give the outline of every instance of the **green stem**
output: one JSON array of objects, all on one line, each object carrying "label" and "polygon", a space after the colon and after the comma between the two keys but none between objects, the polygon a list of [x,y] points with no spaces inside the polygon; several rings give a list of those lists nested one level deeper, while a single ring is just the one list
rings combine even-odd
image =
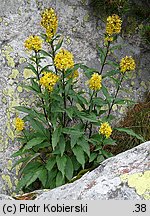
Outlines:
[{"label": "green stem", "polygon": [[50,44],[52,51],[52,59],[55,70],[57,76],[58,72],[57,69],[54,63],[55,56],[55,52],[53,42],[53,40]]},{"label": "green stem", "polygon": [[123,73],[119,83],[114,97],[111,105],[109,108],[107,118],[108,120],[109,117],[113,106],[117,96],[121,86],[121,84],[123,80],[124,76],[124,75]]},{"label": "green stem", "polygon": [[[42,109],[43,107],[43,113],[44,111],[45,118],[48,124],[50,133],[50,138],[51,136],[51,126],[48,119],[48,114],[47,116],[46,110],[44,106],[45,106],[44,100],[41,96],[41,101],[43,105]],[[35,52],[36,64],[37,75],[38,81],[40,80],[39,71],[38,60],[37,56],[38,58],[38,54],[39,53]],[[41,85],[39,85],[39,89],[41,94],[42,94]]]},{"label": "green stem", "polygon": [[[62,81],[63,93],[62,93],[64,104],[64,109],[66,109],[66,100],[65,87],[65,80],[64,71],[62,71]],[[66,119],[66,112],[64,112],[63,115],[63,125],[65,128],[65,124],[66,122],[65,123]]]},{"label": "green stem", "polygon": [[[90,99],[89,104],[90,104],[89,107],[88,112],[90,112],[92,108],[92,103],[91,103],[94,95],[95,93],[95,91],[93,91],[93,92]],[[92,124],[90,122],[90,129],[89,136],[91,136],[92,130]],[[85,128],[85,132],[88,126],[88,121],[86,121]]]},{"label": "green stem", "polygon": [[107,48],[106,51],[106,55],[105,55],[103,63],[100,71],[99,74],[100,76],[102,74],[106,61],[108,55],[110,43],[109,41],[108,44],[106,48]]}]

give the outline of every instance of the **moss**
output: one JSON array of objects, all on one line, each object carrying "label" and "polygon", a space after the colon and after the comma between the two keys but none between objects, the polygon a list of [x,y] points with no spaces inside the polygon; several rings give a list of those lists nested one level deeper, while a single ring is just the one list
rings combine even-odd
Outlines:
[{"label": "moss", "polygon": [[7,168],[10,172],[12,168],[12,161],[10,160],[8,160],[7,167]]},{"label": "moss", "polygon": [[137,194],[144,197],[144,199],[150,200],[150,171],[148,170],[143,173],[142,172],[138,173],[130,174],[125,174],[120,176],[121,180],[121,181],[129,183],[128,184],[128,186],[136,189]]}]

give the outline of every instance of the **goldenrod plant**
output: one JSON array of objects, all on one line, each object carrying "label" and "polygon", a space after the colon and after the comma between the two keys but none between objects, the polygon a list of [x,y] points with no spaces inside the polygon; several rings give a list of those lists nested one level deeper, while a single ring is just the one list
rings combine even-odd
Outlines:
[{"label": "goldenrod plant", "polygon": [[[111,121],[115,118],[111,113],[114,104],[122,105],[129,101],[117,97],[122,83],[127,72],[135,70],[135,60],[130,56],[126,56],[121,59],[119,63],[108,60],[108,53],[115,48],[114,44],[117,37],[121,30],[121,25],[122,21],[118,15],[112,15],[107,18],[106,31],[103,48],[98,47],[98,51],[101,63],[101,67],[100,71],[90,68],[83,64],[75,64],[74,57],[72,53],[62,47],[63,40],[61,36],[57,34],[58,19],[55,10],[51,8],[45,10],[41,15],[41,24],[45,31],[41,36],[33,35],[28,37],[25,42],[25,48],[31,51],[30,62],[26,68],[32,70],[35,75],[30,78],[30,85],[24,85],[24,88],[33,92],[38,99],[38,103],[33,107],[21,106],[14,107],[19,111],[25,113],[25,117],[21,119],[17,116],[16,121],[17,138],[20,144],[20,149],[12,155],[19,158],[16,164],[21,164],[20,177],[16,190],[30,191],[34,189],[45,188],[54,188],[68,182],[72,182],[74,178],[97,166],[104,160],[113,155],[104,149],[105,145],[114,145],[115,141],[111,138],[112,130],[116,130],[123,131],[143,141],[142,137],[127,128],[112,128]],[[111,95],[104,83],[105,78],[113,80],[116,86],[115,94]],[[85,89],[81,89],[78,78],[81,73],[86,77],[85,85]],[[113,69],[103,74],[104,68],[106,64],[112,65]],[[48,63],[44,68],[41,61],[46,58]],[[43,43],[47,43],[48,51],[42,49]]]}]

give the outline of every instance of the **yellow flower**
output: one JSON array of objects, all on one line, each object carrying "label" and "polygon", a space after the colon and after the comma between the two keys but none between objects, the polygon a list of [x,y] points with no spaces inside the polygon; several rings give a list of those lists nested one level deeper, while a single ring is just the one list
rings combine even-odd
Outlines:
[{"label": "yellow flower", "polygon": [[40,79],[40,84],[46,88],[51,92],[52,92],[55,85],[59,79],[59,78],[60,77],[55,74],[51,72],[46,73],[48,72],[43,72],[43,75]]},{"label": "yellow flower", "polygon": [[24,44],[25,48],[30,49],[28,50],[33,50],[37,52],[42,48],[42,41],[39,36],[36,36],[32,35],[30,36],[26,39],[26,40]]},{"label": "yellow flower", "polygon": [[119,16],[114,14],[115,15],[110,16],[107,18],[106,29],[106,33],[109,35],[117,34],[120,33],[121,29],[121,26],[122,22]]},{"label": "yellow flower", "polygon": [[16,130],[21,131],[24,129],[25,125],[24,126],[24,121],[22,119],[18,118],[16,118],[15,123]]},{"label": "yellow flower", "polygon": [[66,70],[73,67],[74,65],[74,58],[72,54],[72,52],[71,54],[68,50],[62,49],[56,54],[54,61],[54,63],[57,69],[62,70]]},{"label": "yellow flower", "polygon": [[57,30],[58,24],[58,19],[56,14],[53,8],[48,8],[50,9],[47,9],[44,11],[43,12],[41,15],[42,19],[41,20],[41,24],[46,30],[47,40],[50,41],[55,34]]},{"label": "yellow flower", "polygon": [[102,86],[101,81],[102,83],[102,76],[97,73],[94,73],[91,78],[88,82],[89,86],[90,89],[95,90],[95,91],[100,89]]},{"label": "yellow flower", "polygon": [[108,122],[105,122],[101,124],[99,131],[99,133],[103,134],[106,138],[109,138],[112,132],[112,129]]},{"label": "yellow flower", "polygon": [[72,73],[74,74],[69,75],[68,78],[70,79],[71,78],[75,79],[76,78],[80,75],[79,74],[78,70],[76,70]]},{"label": "yellow flower", "polygon": [[120,64],[120,71],[123,73],[127,71],[131,71],[136,69],[134,68],[136,67],[134,59],[130,56],[125,56],[127,57],[122,58]]},{"label": "yellow flower", "polygon": [[106,36],[104,40],[105,40],[105,42],[109,41],[107,42],[112,42],[113,41],[113,37]]}]

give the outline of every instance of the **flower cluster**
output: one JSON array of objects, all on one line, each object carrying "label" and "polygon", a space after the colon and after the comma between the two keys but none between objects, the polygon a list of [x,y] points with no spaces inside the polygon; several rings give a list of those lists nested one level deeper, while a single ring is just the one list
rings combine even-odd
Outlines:
[{"label": "flower cluster", "polygon": [[99,131],[99,133],[103,134],[106,138],[109,138],[112,132],[112,129],[108,122],[105,122],[101,124]]},{"label": "flower cluster", "polygon": [[55,74],[51,72],[46,73],[48,72],[43,72],[43,75],[40,79],[40,84],[46,88],[51,92],[52,92],[55,85],[59,79],[59,78],[60,77]]},{"label": "flower cluster", "polygon": [[78,70],[75,70],[72,74],[68,76],[69,80],[71,78],[76,79],[79,75],[79,74]]},{"label": "flower cluster", "polygon": [[24,126],[24,121],[22,119],[18,118],[16,118],[15,122],[15,126],[16,130],[21,131],[24,129],[25,125]]},{"label": "flower cluster", "polygon": [[106,28],[106,32],[109,36],[115,34],[119,34],[121,30],[121,26],[122,22],[119,16],[114,14],[114,15],[108,17],[107,19]]},{"label": "flower cluster", "polygon": [[89,88],[96,91],[100,89],[102,86],[101,81],[102,83],[102,76],[97,73],[94,73],[91,78],[88,82]]},{"label": "flower cluster", "polygon": [[106,36],[104,40],[106,41],[104,42],[111,42],[115,39],[113,37],[107,36]]},{"label": "flower cluster", "polygon": [[39,36],[36,36],[32,35],[30,36],[26,39],[26,40],[24,44],[25,48],[30,49],[28,50],[33,50],[37,52],[40,50],[41,50],[42,46],[42,41]]},{"label": "flower cluster", "polygon": [[73,67],[74,65],[74,58],[72,54],[72,52],[71,54],[68,50],[62,49],[56,54],[54,61],[54,63],[57,69],[62,70],[66,70]]},{"label": "flower cluster", "polygon": [[52,38],[55,34],[57,30],[58,24],[58,19],[56,14],[53,8],[48,8],[50,9],[47,9],[44,11],[43,12],[41,15],[42,19],[41,20],[41,25],[46,29],[47,41],[51,41]]},{"label": "flower cluster", "polygon": [[127,72],[125,71],[130,71],[135,70],[135,66],[136,67],[134,59],[130,56],[125,56],[127,57],[122,58],[120,64],[120,71],[123,73]]}]

